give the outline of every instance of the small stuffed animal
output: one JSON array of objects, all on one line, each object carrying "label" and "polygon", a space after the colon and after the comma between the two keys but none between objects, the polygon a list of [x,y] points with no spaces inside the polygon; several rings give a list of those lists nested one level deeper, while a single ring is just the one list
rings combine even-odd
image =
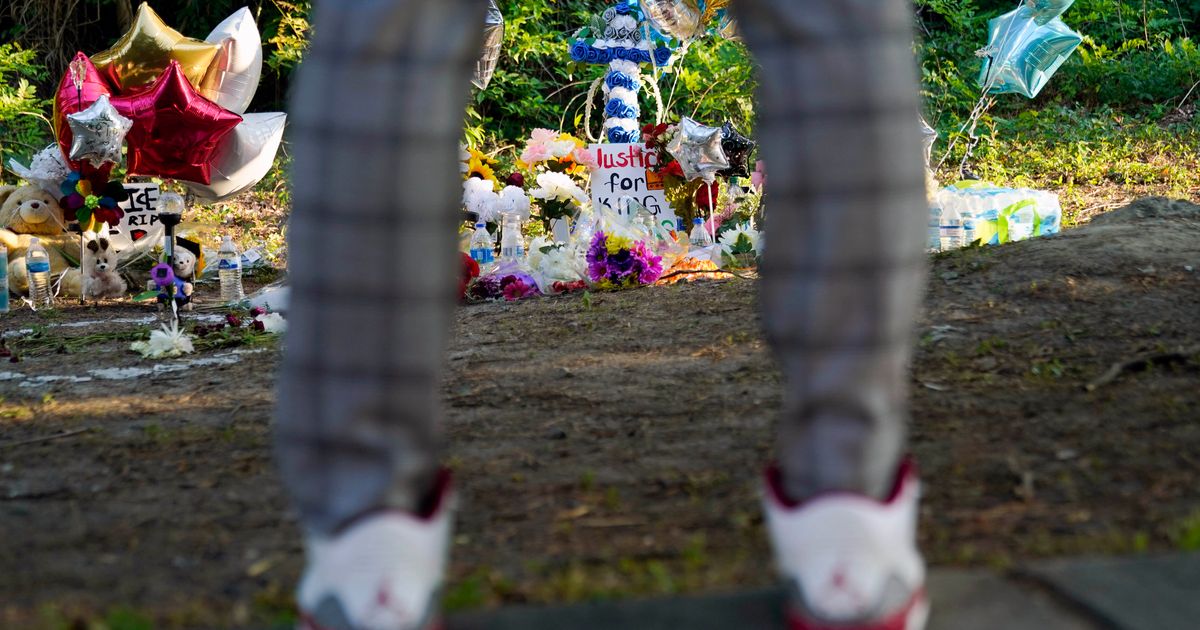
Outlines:
[{"label": "small stuffed animal", "polygon": [[176,307],[189,312],[194,308],[191,299],[194,289],[194,285],[176,276],[172,267],[166,263],[160,263],[151,269],[151,283],[160,291],[156,299],[161,306],[165,306],[174,297]]},{"label": "small stuffed animal", "polygon": [[87,240],[83,257],[84,283],[84,296],[92,299],[122,297],[127,290],[127,284],[117,272],[118,253],[107,238],[89,233],[84,236]]}]

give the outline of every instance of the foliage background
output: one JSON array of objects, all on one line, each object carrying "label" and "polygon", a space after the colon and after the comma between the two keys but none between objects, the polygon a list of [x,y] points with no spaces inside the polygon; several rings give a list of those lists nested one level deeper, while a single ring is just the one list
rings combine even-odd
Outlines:
[{"label": "foliage background", "polygon": [[[1193,196],[1198,188],[1196,147],[1200,145],[1194,108],[1200,97],[1200,53],[1191,36],[1200,31],[1200,0],[1077,0],[1063,18],[1086,39],[1037,99],[1002,94],[976,131],[984,138],[969,167],[993,181],[1053,187],[1070,200],[1075,186],[1106,187]],[[507,22],[503,54],[489,90],[474,94],[465,116],[468,140],[507,161],[535,126],[583,133],[585,89],[601,70],[570,63],[565,42],[573,31],[607,3],[594,0],[499,0]],[[8,0],[0,10],[0,140],[0,158],[26,157],[50,139],[46,115],[50,93],[75,49],[94,54],[110,45],[123,31],[136,7],[131,0]],[[986,44],[986,21],[1016,6],[1015,0],[915,0],[914,23],[927,116],[945,140],[954,135],[979,96],[975,79],[980,64],[973,52]],[[251,110],[267,111],[285,108],[288,83],[310,33],[308,0],[158,0],[152,4],[167,22],[185,34],[202,37],[219,21],[244,3],[256,14],[264,36],[267,69]],[[752,133],[755,69],[743,45],[710,37],[694,46],[680,69],[659,79],[672,119],[687,114],[712,123],[727,119]],[[955,178],[962,143],[939,175]],[[278,176],[267,183],[272,194],[281,192]],[[648,98],[643,111],[653,111]]]}]

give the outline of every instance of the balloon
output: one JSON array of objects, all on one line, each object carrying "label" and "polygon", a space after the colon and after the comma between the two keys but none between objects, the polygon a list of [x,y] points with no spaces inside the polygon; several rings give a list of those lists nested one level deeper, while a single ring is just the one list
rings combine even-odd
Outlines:
[{"label": "balloon", "polygon": [[729,163],[729,167],[718,172],[718,175],[727,177],[731,176],[750,177],[749,160],[751,154],[757,146],[756,142],[744,136],[735,129],[730,122],[726,122],[721,129],[722,133],[722,148]]},{"label": "balloon", "polygon": [[200,85],[220,47],[218,44],[205,42],[185,37],[167,25],[144,1],[139,7],[132,27],[109,49],[93,56],[92,61],[101,74],[119,93],[123,94],[154,82],[172,60],[178,62],[184,75],[194,85]]},{"label": "balloon", "polygon": [[[53,108],[53,125],[58,144],[64,156],[68,154],[72,145],[72,132],[65,116],[84,110],[102,95],[108,95],[112,92],[88,57],[79,51],[70,63],[55,93]],[[79,164],[71,164],[71,168],[77,168]]]},{"label": "balloon", "polygon": [[202,96],[235,113],[243,114],[249,106],[256,92],[261,75],[263,60],[261,36],[249,8],[243,7],[218,24],[208,36],[206,42],[218,45],[219,49],[198,89]]},{"label": "balloon", "polygon": [[207,201],[221,201],[232,197],[252,187],[265,176],[271,167],[282,138],[287,115],[283,113],[250,113],[244,115],[243,121],[221,141],[209,164],[211,179],[208,184],[188,181],[182,182],[198,197]]},{"label": "balloon", "polygon": [[702,178],[711,182],[718,172],[730,166],[722,147],[722,132],[720,128],[704,126],[690,118],[684,117],[681,122],[677,132],[666,147],[668,151],[679,163],[687,180]]},{"label": "balloon", "polygon": [[69,158],[73,160],[87,160],[96,167],[108,162],[119,162],[121,157],[121,148],[125,137],[134,122],[117,112],[110,102],[108,95],[102,95],[84,111],[68,115],[67,119],[73,135]]},{"label": "balloon", "polygon": [[1029,8],[1033,15],[1035,23],[1040,26],[1060,16],[1073,4],[1074,0],[1025,0],[1025,6]]},{"label": "balloon", "polygon": [[1019,8],[989,21],[989,43],[978,83],[992,94],[1019,93],[1031,98],[1037,95],[1056,71],[1082,41],[1081,36],[1070,28],[1057,17],[1040,26],[1035,21],[1034,15],[1026,4]]},{"label": "balloon", "polygon": [[51,144],[35,154],[32,159],[29,167],[23,166],[14,159],[10,159],[9,167],[17,176],[57,197],[59,193],[60,183],[71,173],[71,168],[61,150],[57,144]]},{"label": "balloon", "polygon": [[696,0],[639,0],[644,14],[653,27],[660,32],[680,40],[686,41],[694,38],[701,34],[703,27],[700,10]]},{"label": "balloon", "polygon": [[192,181],[206,184],[210,183],[210,164],[220,140],[242,121],[242,117],[226,110],[199,95],[187,80],[179,63],[172,60],[158,80],[147,89],[128,96],[119,96],[111,100],[119,112],[135,122],[127,136],[129,173]]},{"label": "balloon", "polygon": [[484,43],[481,58],[477,61],[472,83],[479,89],[485,91],[493,75],[500,53],[505,30],[505,22],[504,17],[494,0],[489,0],[484,26]]}]

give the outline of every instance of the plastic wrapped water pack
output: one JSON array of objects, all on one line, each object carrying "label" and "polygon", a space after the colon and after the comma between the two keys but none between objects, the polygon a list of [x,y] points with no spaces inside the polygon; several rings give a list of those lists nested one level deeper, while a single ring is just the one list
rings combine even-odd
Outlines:
[{"label": "plastic wrapped water pack", "polygon": [[1041,190],[1004,188],[980,182],[963,182],[938,191],[931,208],[929,228],[929,249],[937,251],[969,245],[977,241],[991,245],[1058,233],[1061,226],[1061,208],[1057,194]]}]

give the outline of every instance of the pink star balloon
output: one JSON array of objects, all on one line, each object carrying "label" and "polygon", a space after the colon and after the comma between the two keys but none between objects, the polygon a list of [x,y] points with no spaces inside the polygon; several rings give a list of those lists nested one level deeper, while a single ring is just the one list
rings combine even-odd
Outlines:
[{"label": "pink star balloon", "polygon": [[242,117],[221,107],[199,95],[184,74],[178,62],[172,60],[166,70],[144,91],[111,99],[113,106],[123,115],[133,120],[134,124],[126,137],[129,173],[192,181],[207,184],[211,181],[210,164],[220,141],[242,121]]}]

